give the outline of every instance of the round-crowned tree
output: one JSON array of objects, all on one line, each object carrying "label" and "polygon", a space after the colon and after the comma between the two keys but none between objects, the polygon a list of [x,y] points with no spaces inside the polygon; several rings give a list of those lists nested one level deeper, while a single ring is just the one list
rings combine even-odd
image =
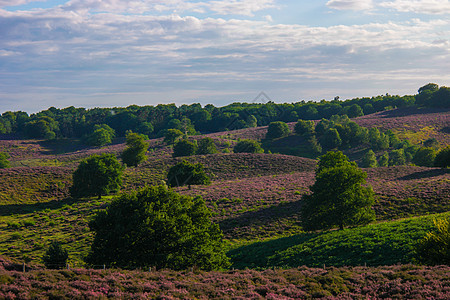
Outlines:
[{"label": "round-crowned tree", "polygon": [[374,203],[374,193],[371,187],[364,187],[366,175],[367,174],[357,167],[355,163],[349,162],[344,154],[337,152],[329,152],[320,158],[318,171],[317,170],[315,183],[310,188],[312,193],[304,197],[304,204],[301,210],[302,223],[305,230],[327,229],[336,226],[342,229],[346,226],[364,224],[374,220],[375,216],[372,206]]},{"label": "round-crowned tree", "polygon": [[196,141],[192,142],[186,139],[179,140],[181,141],[176,142],[173,148],[173,157],[189,156],[194,155],[196,154],[197,150],[197,145]]},{"label": "round-crowned tree", "polygon": [[123,162],[128,166],[137,166],[146,159],[146,152],[148,148],[148,144],[145,141],[145,136],[141,134],[130,132],[126,136],[126,140],[127,148],[122,152],[121,157]]},{"label": "round-crowned tree", "polygon": [[436,156],[436,152],[434,148],[428,147],[422,147],[417,151],[413,157],[412,162],[417,165],[420,166],[432,167]]},{"label": "round-crowned tree", "polygon": [[207,176],[201,163],[193,164],[187,161],[183,160],[183,161],[175,165],[170,168],[167,177],[167,184],[172,187],[187,185],[190,187],[190,185],[201,185],[210,183],[210,178]]},{"label": "round-crowned tree", "polygon": [[305,120],[299,119],[295,125],[294,129],[296,134],[301,135],[310,135],[314,134],[315,130],[315,125],[314,121],[309,120]]},{"label": "round-crowned tree", "polygon": [[73,174],[73,185],[70,189],[71,196],[76,198],[97,196],[100,199],[102,195],[106,195],[112,192],[118,191],[120,189],[122,182],[122,173],[124,168],[113,154],[104,154],[100,155],[94,155],[82,161],[76,170]]},{"label": "round-crowned tree", "polygon": [[173,144],[180,138],[184,135],[180,130],[176,129],[169,129],[165,132],[164,137],[164,142],[168,144]]},{"label": "round-crowned tree", "polygon": [[234,147],[233,150],[234,153],[263,153],[264,151],[261,146],[261,144],[254,140],[247,139],[239,141]]},{"label": "round-crowned tree", "polygon": [[268,127],[268,130],[266,136],[267,139],[273,139],[280,138],[284,137],[288,135],[290,131],[288,126],[285,122],[279,121],[275,121],[277,122],[271,122]]},{"label": "round-crowned tree", "polygon": [[166,268],[181,270],[194,266],[206,270],[225,268],[229,266],[229,260],[226,256],[222,233],[218,225],[211,222],[211,213],[200,196],[195,198],[180,195],[165,186],[151,186],[129,194],[123,194],[112,202],[105,211],[100,211],[88,225],[95,234],[91,249],[86,260],[89,265],[105,264],[122,268],[149,267]]},{"label": "round-crowned tree", "polygon": [[436,156],[434,162],[434,166],[443,168],[450,167],[450,146],[447,146],[439,151]]},{"label": "round-crowned tree", "polygon": [[362,158],[361,166],[364,168],[374,168],[378,166],[378,164],[376,156],[372,149],[368,150]]},{"label": "round-crowned tree", "polygon": [[197,154],[203,154],[201,155],[208,154],[213,154],[218,152],[215,144],[214,143],[213,139],[208,137],[202,138],[204,139],[199,140],[198,145]]}]

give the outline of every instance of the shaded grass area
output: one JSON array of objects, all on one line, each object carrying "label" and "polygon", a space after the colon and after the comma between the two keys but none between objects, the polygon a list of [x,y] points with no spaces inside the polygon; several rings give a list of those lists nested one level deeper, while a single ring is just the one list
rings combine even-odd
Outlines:
[{"label": "shaded grass area", "polygon": [[265,268],[273,266],[286,267],[296,267],[304,265],[314,267],[326,265],[341,266],[353,266],[366,264],[370,266],[404,264],[413,262],[415,254],[415,245],[433,226],[433,219],[450,217],[450,213],[439,214],[388,222],[353,228],[315,233],[304,233],[289,237],[260,242],[240,247],[228,252],[235,268]]}]

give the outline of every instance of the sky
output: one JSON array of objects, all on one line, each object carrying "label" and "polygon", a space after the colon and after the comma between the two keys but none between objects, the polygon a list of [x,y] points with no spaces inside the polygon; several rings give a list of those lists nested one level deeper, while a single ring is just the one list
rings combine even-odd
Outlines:
[{"label": "sky", "polygon": [[343,99],[389,94],[396,95],[412,95],[417,93],[418,88],[430,82],[450,87],[450,1],[442,0],[282,0],[202,0],[70,0],[0,0],[0,112],[21,110],[32,113],[52,107],[125,107],[129,105],[156,105],[160,103],[190,104],[197,103],[223,106],[233,102],[252,102],[262,91],[274,102],[286,102],[332,100],[336,95]]}]

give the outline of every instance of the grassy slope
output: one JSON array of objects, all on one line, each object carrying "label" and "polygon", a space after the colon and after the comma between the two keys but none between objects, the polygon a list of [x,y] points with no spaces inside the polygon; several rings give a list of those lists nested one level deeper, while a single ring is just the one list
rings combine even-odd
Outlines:
[{"label": "grassy slope", "polygon": [[[14,141],[0,141],[0,148],[11,153],[13,166],[23,166],[0,171],[0,253],[22,259],[26,257],[38,262],[50,238],[61,239],[71,253],[72,262],[80,262],[90,242],[91,236],[87,228],[87,221],[99,207],[110,200],[104,198],[101,203],[94,200],[73,201],[66,199],[72,171],[83,157],[102,152],[118,153],[124,148],[124,144],[117,144],[99,149],[95,148],[70,147],[64,142]],[[177,188],[180,193],[203,196],[214,213],[214,220],[220,224],[227,238],[238,244],[269,237],[292,235],[301,233],[298,212],[301,205],[301,196],[308,191],[308,186],[313,182],[315,161],[284,155],[217,154],[189,157],[191,161],[204,163],[207,171],[213,178],[213,185],[205,187]],[[378,197],[378,202],[375,207],[378,219],[390,219],[450,210],[450,183],[448,171],[429,168],[404,167],[368,169],[368,182],[373,185]],[[149,160],[140,167],[127,169],[125,176],[125,191],[148,184],[160,183],[169,167],[181,159],[171,159],[171,150],[158,139],[151,141]],[[259,138],[264,136],[266,128],[256,128],[223,133],[210,134],[218,143],[221,150],[231,146],[239,138]],[[442,118],[438,115],[420,114],[422,125],[440,129],[448,118],[448,112]],[[395,114],[391,113],[386,116],[371,117],[361,121],[376,126],[384,124],[390,128],[397,124]],[[404,113],[410,123],[415,114]],[[373,121],[383,117],[379,124]]]}]

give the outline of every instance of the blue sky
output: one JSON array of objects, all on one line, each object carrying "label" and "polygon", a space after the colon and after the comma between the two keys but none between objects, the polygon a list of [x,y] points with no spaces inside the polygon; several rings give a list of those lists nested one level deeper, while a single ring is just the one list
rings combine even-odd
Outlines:
[{"label": "blue sky", "polygon": [[446,86],[450,86],[450,2],[441,0],[334,0],[326,1],[228,0],[203,1],[165,0],[80,0],[62,1],[0,0],[0,112],[21,110],[32,113],[54,106],[60,108],[71,106],[91,108],[166,103],[210,103],[220,106],[236,101],[251,102],[262,90],[277,102],[293,102],[301,100],[329,100],[338,95],[342,99],[386,94],[414,94],[419,87],[431,82]]}]

